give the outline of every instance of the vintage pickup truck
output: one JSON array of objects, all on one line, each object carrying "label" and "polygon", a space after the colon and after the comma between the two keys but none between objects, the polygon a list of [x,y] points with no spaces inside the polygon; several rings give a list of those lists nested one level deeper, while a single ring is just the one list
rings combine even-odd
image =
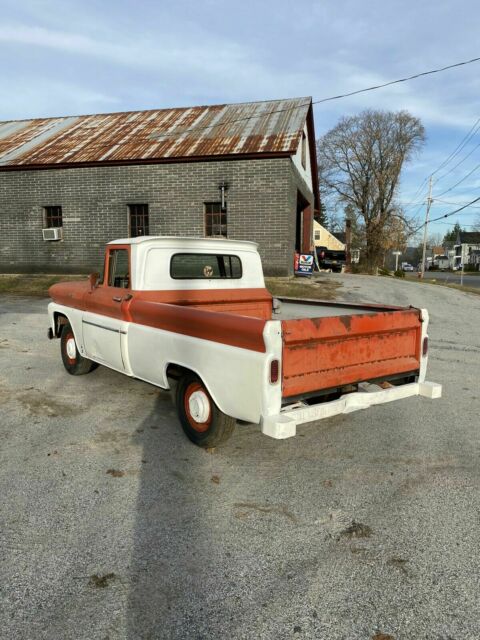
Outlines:
[{"label": "vintage pickup truck", "polygon": [[263,433],[278,439],[296,435],[296,425],[415,395],[433,398],[441,396],[441,385],[425,381],[428,344],[426,310],[367,304],[349,304],[287,298],[273,299],[265,286],[260,258],[255,243],[241,241],[171,237],[142,237],[114,241],[107,245],[103,277],[93,273],[86,281],[54,284],[50,289],[49,338],[60,338],[62,361],[71,375],[87,374],[99,364],[165,389],[174,389],[179,418],[186,435],[197,445],[213,447],[230,437],[237,420],[260,424]]}]

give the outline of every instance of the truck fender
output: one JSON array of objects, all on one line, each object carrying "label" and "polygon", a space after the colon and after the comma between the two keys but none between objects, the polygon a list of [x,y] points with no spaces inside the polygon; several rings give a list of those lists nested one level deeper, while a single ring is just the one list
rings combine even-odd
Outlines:
[{"label": "truck fender", "polygon": [[217,396],[213,393],[210,385],[200,373],[196,369],[181,363],[172,361],[166,364],[164,370],[164,379],[166,383],[166,388],[171,389],[171,385],[168,381],[169,378],[177,380],[185,373],[190,372],[195,374],[202,382],[205,386],[209,394],[214,402],[221,411],[225,413],[224,409],[219,401]]}]

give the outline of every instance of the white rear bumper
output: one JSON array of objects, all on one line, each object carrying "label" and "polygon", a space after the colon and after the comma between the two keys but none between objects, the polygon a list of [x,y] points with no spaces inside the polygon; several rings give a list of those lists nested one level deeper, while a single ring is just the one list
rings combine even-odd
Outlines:
[{"label": "white rear bumper", "polygon": [[396,387],[384,389],[374,384],[364,383],[359,384],[359,391],[352,393],[346,394],[335,400],[315,405],[310,405],[299,403],[286,407],[280,414],[264,417],[262,421],[262,432],[266,435],[278,439],[283,439],[295,436],[297,425],[367,408],[371,406],[419,395],[432,399],[441,397],[442,388],[440,384],[426,381],[406,384]]}]

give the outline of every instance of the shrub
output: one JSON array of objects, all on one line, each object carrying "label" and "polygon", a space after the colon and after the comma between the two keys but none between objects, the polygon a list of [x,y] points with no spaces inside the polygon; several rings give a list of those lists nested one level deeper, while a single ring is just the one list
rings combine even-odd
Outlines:
[{"label": "shrub", "polygon": [[390,271],[387,269],[383,268],[379,268],[378,271],[378,275],[385,276],[390,276],[392,275]]},{"label": "shrub", "polygon": [[402,270],[397,270],[394,272],[394,276],[398,278],[405,278],[405,272]]}]

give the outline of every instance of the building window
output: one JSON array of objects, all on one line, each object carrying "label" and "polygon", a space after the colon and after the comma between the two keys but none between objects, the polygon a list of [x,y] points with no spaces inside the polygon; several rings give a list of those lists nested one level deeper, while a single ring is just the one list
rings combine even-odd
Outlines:
[{"label": "building window", "polygon": [[305,132],[302,132],[301,151],[301,160],[302,166],[305,170],[306,168],[306,147],[307,143],[306,136]]},{"label": "building window", "polygon": [[130,237],[144,236],[149,235],[149,211],[148,204],[128,204],[129,220],[129,233]]},{"label": "building window", "polygon": [[315,240],[320,240],[321,236],[321,232],[319,231],[315,231]]},{"label": "building window", "polygon": [[209,237],[214,236],[218,236],[227,237],[227,215],[226,206],[222,209],[221,202],[211,202],[209,203],[205,203],[205,236]]},{"label": "building window", "polygon": [[62,206],[45,206],[44,208],[45,228],[51,228],[62,227]]}]

